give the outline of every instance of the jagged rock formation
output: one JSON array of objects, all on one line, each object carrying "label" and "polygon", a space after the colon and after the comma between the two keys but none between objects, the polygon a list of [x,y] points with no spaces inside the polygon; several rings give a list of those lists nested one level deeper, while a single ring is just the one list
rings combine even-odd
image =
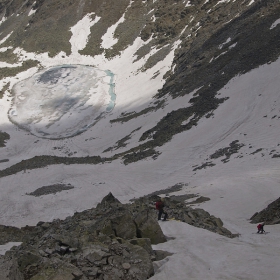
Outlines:
[{"label": "jagged rock formation", "polygon": [[[167,211],[169,218],[185,222],[196,227],[203,228],[216,233],[232,238],[238,236],[238,234],[234,234],[230,232],[230,231],[223,227],[223,223],[221,219],[209,214],[208,212],[202,209],[197,208],[193,208],[187,205],[180,197],[173,196],[164,198],[165,210]],[[140,202],[145,205],[149,204],[153,208],[153,202],[158,200],[159,196],[154,196],[152,195],[139,199]],[[205,198],[201,198],[201,201],[208,200]],[[139,203],[137,200],[136,205]]]},{"label": "jagged rock formation", "polygon": [[250,218],[251,222],[252,223],[256,223],[265,222],[265,224],[269,224],[270,225],[275,224],[279,224],[280,222],[280,198],[278,198],[278,199],[271,203],[264,209],[261,211],[256,213]]},{"label": "jagged rock formation", "polygon": [[[0,267],[4,273],[3,279],[15,280],[28,279],[36,280],[63,279],[146,279],[153,275],[153,268],[152,261],[163,259],[171,253],[161,251],[157,252],[152,249],[151,245],[167,241],[158,223],[154,203],[159,197],[155,196],[146,197],[136,200],[131,204],[121,204],[110,192],[96,207],[76,214],[63,220],[55,220],[51,222],[40,222],[34,227],[27,226],[20,229],[13,227],[0,226],[0,244],[15,241],[23,243],[18,247],[12,248],[5,256],[0,258]],[[172,199],[166,198],[165,202],[169,216],[190,224],[199,227],[230,237],[235,237],[232,233],[225,229],[221,220],[200,209],[194,209],[187,207],[183,203]]]}]

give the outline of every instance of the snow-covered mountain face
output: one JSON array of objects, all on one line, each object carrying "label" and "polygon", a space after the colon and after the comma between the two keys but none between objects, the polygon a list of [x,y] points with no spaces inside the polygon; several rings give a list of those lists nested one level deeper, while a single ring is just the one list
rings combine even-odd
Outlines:
[{"label": "snow-covered mountain face", "polygon": [[[256,229],[247,221],[251,216],[279,197],[280,167],[279,111],[280,65],[280,0],[236,0],[170,1],[156,0],[138,1],[122,0],[116,1],[94,0],[67,1],[57,0],[2,0],[0,4],[0,109],[0,224],[19,226],[65,217],[94,206],[110,191],[122,202],[181,183],[183,187],[177,194],[197,194],[211,198],[198,206],[222,219],[226,227],[234,233],[241,233],[240,244],[247,246],[251,242],[246,235]],[[70,184],[75,188],[37,197],[26,195],[40,188],[54,184]],[[198,279],[207,278],[202,264],[199,273],[193,275]],[[258,279],[255,275],[266,275],[266,270],[259,273],[245,275],[245,279]],[[166,279],[183,279],[180,274],[171,276],[166,267]],[[278,254],[277,247],[273,253],[263,256],[264,261]],[[200,229],[191,229],[193,237],[200,236]],[[250,247],[252,254],[258,255],[263,253]],[[270,276],[280,272],[270,268]],[[272,228],[280,234],[280,228],[276,225]],[[214,272],[209,279],[218,279]],[[259,242],[260,249],[268,244]],[[248,257],[244,254],[240,262]]]}]

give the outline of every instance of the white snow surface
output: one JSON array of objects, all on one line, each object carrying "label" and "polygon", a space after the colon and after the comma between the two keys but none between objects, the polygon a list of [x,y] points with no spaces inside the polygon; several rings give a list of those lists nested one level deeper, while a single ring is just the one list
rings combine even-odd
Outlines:
[{"label": "white snow surface", "polygon": [[28,16],[30,16],[36,13],[37,10],[35,10],[31,9],[28,14]]},{"label": "white snow surface", "polygon": [[102,36],[102,41],[101,46],[104,48],[108,49],[110,48],[118,42],[118,39],[114,37],[114,34],[117,27],[120,23],[124,22],[125,19],[123,15],[115,24],[108,28],[107,32]]},{"label": "white snow surface", "polygon": [[214,7],[218,5],[223,3],[227,3],[231,1],[232,0],[221,0],[219,1],[218,1],[216,5]]},{"label": "white snow surface", "polygon": [[4,43],[11,35],[13,32],[14,31],[11,32],[5,37],[0,41],[0,45]]},{"label": "white snow surface", "polygon": [[[117,22],[107,29],[107,32],[103,35],[101,39],[102,39],[101,47],[108,49],[110,48],[118,42],[118,39],[114,36],[116,28],[117,28],[120,23],[124,22],[125,18],[125,12],[122,16]],[[133,1],[130,1],[130,2],[126,10],[126,11],[130,8]]]},{"label": "white snow surface", "polygon": [[248,5],[248,6],[252,5],[255,1],[253,0],[251,0],[249,4]]},{"label": "white snow surface", "polygon": [[0,62],[0,68],[3,68],[8,67],[9,68],[22,66],[22,63],[14,64],[7,63],[5,62]]},{"label": "white snow surface", "polygon": [[195,228],[185,223],[175,221],[161,222],[163,231],[166,236],[176,238],[165,243],[153,246],[154,249],[168,251],[174,254],[161,261],[155,262],[156,275],[150,278],[154,280],[167,279],[209,279],[213,280],[222,279],[277,279],[279,276],[279,259],[280,247],[275,236],[280,234],[280,226],[275,226],[271,227],[267,226],[267,230],[273,230],[273,236],[268,234],[264,235],[250,233],[250,226],[245,228],[249,233],[245,233],[246,236],[242,236],[234,239],[229,239],[199,228]]},{"label": "white snow surface", "polygon": [[70,29],[73,35],[72,36],[70,40],[71,45],[72,47],[71,49],[72,53],[78,53],[78,51],[84,49],[86,45],[88,40],[88,36],[90,35],[90,28],[101,19],[97,15],[93,21],[92,18],[93,13],[89,13],[74,26]]},{"label": "white snow surface", "polygon": [[[96,165],[54,165],[43,168],[23,171],[0,179],[0,224],[16,226],[33,225],[40,221],[51,221],[57,218],[64,218],[75,213],[95,206],[108,192],[112,192],[121,202],[126,203],[132,198],[142,196],[157,190],[161,190],[180,182],[188,184],[176,194],[196,193],[211,199],[197,206],[222,219],[225,227],[235,233],[240,233],[239,237],[231,239],[176,221],[170,221],[161,224],[165,235],[176,238],[153,248],[171,251],[173,255],[155,264],[156,274],[151,279],[169,280],[196,279],[278,279],[280,272],[280,225],[265,226],[266,235],[256,235],[256,225],[249,224],[249,219],[255,212],[260,211],[279,196],[280,173],[279,158],[272,158],[273,153],[279,152],[280,108],[279,92],[280,84],[280,59],[230,80],[217,97],[229,97],[214,113],[213,117],[201,119],[196,127],[174,136],[172,140],[157,150],[162,153],[157,160],[147,159],[125,166],[120,159]],[[11,135],[5,147],[1,149],[0,160],[9,159],[9,161],[0,163],[1,170],[36,155],[77,156],[99,155],[110,156],[111,152],[101,153],[137,128],[142,127],[132,134],[127,146],[115,152],[124,151],[132,147],[139,139],[143,132],[153,127],[160,119],[173,110],[188,106],[192,94],[175,99],[168,98],[166,107],[123,124],[110,122],[124,112],[140,111],[148,106],[157,92],[164,84],[163,76],[171,68],[174,50],[163,60],[145,72],[139,71],[147,59],[145,57],[133,63],[135,51],[145,43],[139,38],[119,56],[107,61],[103,54],[93,58],[80,55],[77,51],[85,47],[88,36],[86,32],[80,37],[81,26],[88,31],[93,23],[89,17],[78,27],[71,29],[74,37],[71,37],[72,53],[69,57],[62,53],[51,59],[47,54],[28,53],[18,48],[15,53],[22,54],[25,59],[37,59],[45,68],[66,64],[78,64],[95,66],[102,70],[111,70],[116,76],[115,92],[117,96],[115,108],[95,125],[83,133],[71,138],[51,140],[39,138],[12,124],[8,118],[8,112],[12,103],[12,97],[7,93],[0,101],[0,111],[1,129]],[[215,166],[193,172],[194,167],[206,162],[211,154],[237,140],[244,145],[238,153],[232,156],[227,163],[223,163],[220,158],[213,160]],[[38,197],[27,195],[40,187],[58,183],[69,183],[75,187],[70,190]],[[6,78],[1,81],[1,87],[9,82],[11,87],[34,75],[38,69],[34,67],[12,78]],[[258,149],[263,149],[262,152],[252,153]],[[154,79],[150,79],[156,73],[160,73]],[[77,37],[82,39],[79,46]]]},{"label": "white snow surface", "polygon": [[19,246],[22,242],[10,242],[4,245],[0,245],[0,255],[5,255],[5,253],[13,247],[15,246]]},{"label": "white snow surface", "polygon": [[6,22],[6,18],[7,19],[4,15],[0,21],[0,26],[5,20]]},{"label": "white snow surface", "polygon": [[7,50],[13,48],[11,47],[2,47],[4,48],[0,48],[0,52],[6,52]]},{"label": "white snow surface", "polygon": [[280,25],[280,18],[274,22],[270,28],[271,29],[275,28],[279,23]]}]

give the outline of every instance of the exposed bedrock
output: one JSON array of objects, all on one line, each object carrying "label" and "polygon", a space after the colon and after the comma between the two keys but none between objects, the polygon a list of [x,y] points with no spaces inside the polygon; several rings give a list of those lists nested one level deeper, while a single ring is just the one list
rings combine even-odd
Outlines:
[{"label": "exposed bedrock", "polygon": [[[0,258],[0,267],[4,273],[3,279],[15,280],[28,279],[47,279],[128,279],[146,279],[153,275],[153,261],[160,260],[172,254],[162,251],[154,251],[151,245],[167,241],[158,222],[154,204],[158,196],[152,196],[138,199],[130,204],[122,204],[110,193],[94,208],[78,213],[63,220],[58,219],[51,222],[40,222],[35,226],[27,226],[20,229],[15,227],[1,226],[0,237],[0,245],[9,242],[23,242],[20,246],[12,248],[5,256]],[[193,209],[176,200],[165,199],[166,207],[170,217],[181,220],[195,226],[204,228],[229,237],[235,236],[224,228],[221,220],[200,209]]]}]

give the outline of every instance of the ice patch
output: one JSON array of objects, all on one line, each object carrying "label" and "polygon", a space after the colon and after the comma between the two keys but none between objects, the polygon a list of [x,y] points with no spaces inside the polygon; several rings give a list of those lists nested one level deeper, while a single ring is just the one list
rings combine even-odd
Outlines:
[{"label": "ice patch", "polygon": [[14,99],[12,106],[8,113],[10,121],[22,128],[31,132],[32,134],[42,138],[57,139],[69,137],[76,135],[86,130],[97,122],[103,114],[113,109],[115,104],[114,83],[114,74],[109,71],[103,71],[93,67],[77,65],[64,65],[54,67],[40,71],[33,76],[15,85],[13,89]]}]

